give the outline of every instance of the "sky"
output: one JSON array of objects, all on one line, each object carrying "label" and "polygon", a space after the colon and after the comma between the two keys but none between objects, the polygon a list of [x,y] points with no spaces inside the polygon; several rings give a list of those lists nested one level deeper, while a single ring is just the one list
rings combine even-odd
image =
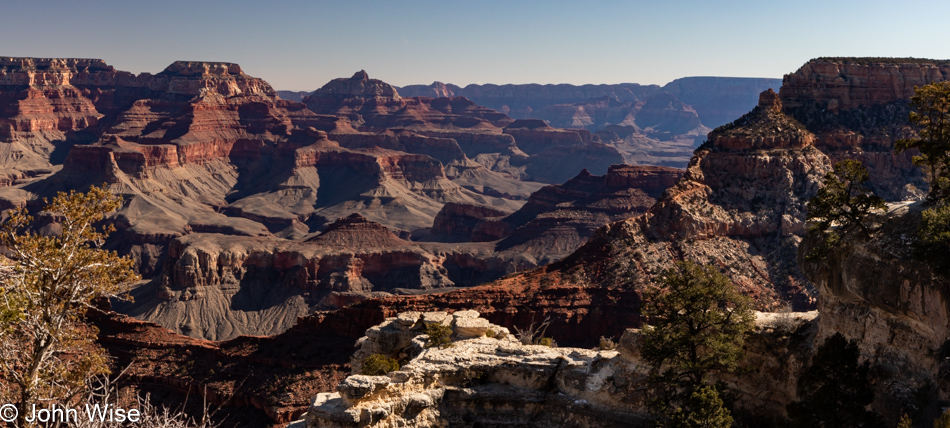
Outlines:
[{"label": "sky", "polygon": [[949,1],[938,1],[686,1],[472,1],[315,1],[188,1],[4,0],[0,5],[0,56],[101,58],[119,70],[157,73],[176,60],[224,61],[238,63],[247,74],[267,80],[275,89],[311,91],[338,77],[348,77],[358,70],[397,86],[443,82],[464,85],[472,83],[623,83],[662,84],[685,76],[783,77],[810,59],[823,56],[861,56],[950,58]]}]

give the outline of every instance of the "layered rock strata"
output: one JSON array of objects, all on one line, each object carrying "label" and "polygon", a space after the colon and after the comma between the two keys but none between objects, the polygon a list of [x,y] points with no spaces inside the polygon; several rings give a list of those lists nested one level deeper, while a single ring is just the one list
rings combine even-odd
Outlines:
[{"label": "layered rock strata", "polygon": [[506,113],[516,119],[542,119],[557,127],[566,128],[583,128],[591,131],[604,143],[620,152],[627,163],[669,166],[681,168],[686,166],[693,151],[705,138],[710,129],[727,123],[755,105],[758,93],[769,88],[777,89],[781,82],[777,79],[720,78],[716,77],[691,77],[676,80],[664,86],[627,84],[613,85],[470,85],[464,88],[438,82],[428,86],[418,85],[400,88],[405,95],[422,96],[464,96],[478,103]]},{"label": "layered rock strata", "polygon": [[631,113],[635,113],[636,109],[624,108],[622,114],[612,114],[613,108],[589,108],[590,104],[604,100],[614,106],[632,106],[662,92],[670,93],[695,109],[701,122],[707,126],[718,127],[739,116],[755,105],[757,95],[768,88],[777,89],[781,84],[781,79],[767,79],[724,77],[687,77],[675,80],[663,86],[631,84],[597,85],[539,85],[535,84],[513,85],[472,84],[465,87],[437,82],[430,85],[415,85],[398,88],[401,93],[407,96],[448,97],[463,96],[478,103],[505,113],[516,119],[536,118],[546,120],[556,126],[573,128],[593,126],[592,131],[609,124],[620,124]]},{"label": "layered rock strata", "polygon": [[305,241],[279,241],[268,238],[232,236],[220,234],[191,234],[173,239],[160,278],[133,291],[135,302],[116,306],[123,312],[157,322],[167,327],[194,337],[216,340],[230,339],[238,335],[268,335],[279,334],[294,325],[298,318],[319,309],[336,308],[358,302],[368,297],[398,293],[472,286],[496,279],[508,273],[537,266],[495,254],[489,246],[482,244],[413,243],[399,238],[383,226],[355,214],[334,222],[318,235]]},{"label": "layered rock strata", "polygon": [[[825,174],[831,171],[830,160],[810,144],[815,137],[782,112],[774,93],[765,92],[760,105],[745,117],[712,133],[710,144],[697,151],[684,175],[643,215],[612,223],[597,230],[588,242],[563,260],[534,271],[502,279],[491,285],[437,296],[420,296],[412,300],[379,302],[379,306],[398,311],[431,308],[460,308],[467,300],[494,322],[506,325],[531,322],[532,317],[550,317],[558,327],[559,339],[569,343],[587,343],[598,336],[616,334],[625,326],[639,325],[640,291],[676,261],[688,260],[717,266],[762,308],[776,308],[790,303],[800,309],[815,307],[815,291],[799,271],[795,259],[805,224],[806,202],[818,190]],[[781,129],[781,138],[766,132]]]},{"label": "layered rock strata", "polygon": [[[609,165],[623,162],[623,157],[616,149],[595,142],[589,132],[583,131],[531,127],[530,131],[503,113],[477,105],[465,97],[402,97],[394,87],[379,80],[369,78],[364,70],[347,79],[335,79],[305,98],[304,102],[313,112],[345,117],[361,132],[376,132],[396,128],[417,131],[427,136],[455,139],[468,158],[494,171],[532,181],[555,183],[564,181],[584,167],[602,173]],[[573,156],[562,156],[566,150]],[[515,137],[505,138],[501,132]],[[487,146],[479,142],[492,141]]]},{"label": "layered rock strata", "polygon": [[[504,328],[490,323],[473,311],[459,311],[452,314],[441,312],[404,312],[368,330],[360,341],[353,368],[358,369],[360,360],[375,354],[410,360],[398,370],[384,376],[351,375],[340,383],[336,392],[316,394],[304,420],[291,425],[297,427],[400,426],[419,427],[497,424],[539,427],[560,426],[608,427],[653,426],[649,408],[650,393],[646,382],[647,368],[639,353],[639,330],[629,330],[624,333],[616,350],[593,350],[522,344]],[[737,395],[737,413],[764,418],[785,416],[784,405],[795,399],[794,387],[801,364],[797,356],[807,349],[793,345],[789,331],[811,329],[813,314],[790,318],[778,333],[772,314],[760,314],[759,329],[750,337],[745,364],[757,364],[760,370],[724,379]],[[437,323],[449,327],[453,333],[453,345],[443,348],[424,348],[423,325]],[[761,386],[772,385],[771,394],[762,394]]]},{"label": "layered rock strata", "polygon": [[909,101],[917,87],[950,78],[950,62],[909,58],[818,58],[807,63],[795,72],[785,76],[780,93],[786,113],[795,118],[817,136],[815,146],[824,152],[835,162],[845,159],[858,159],[868,166],[871,174],[870,185],[881,196],[893,201],[921,198],[928,186],[919,168],[910,162],[913,152],[894,154],[893,149],[896,140],[913,136],[915,131],[908,124]]}]

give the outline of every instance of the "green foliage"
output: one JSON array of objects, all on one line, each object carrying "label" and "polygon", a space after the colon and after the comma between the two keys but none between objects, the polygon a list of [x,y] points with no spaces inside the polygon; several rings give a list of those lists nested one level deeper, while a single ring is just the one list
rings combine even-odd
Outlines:
[{"label": "green foliage", "polygon": [[947,410],[939,417],[934,421],[934,428],[950,428],[950,410]]},{"label": "green foliage", "polygon": [[547,337],[543,337],[539,339],[537,344],[543,346],[552,347],[556,347],[556,344],[552,338]]},{"label": "green foliage", "polygon": [[663,396],[657,400],[667,419],[663,425],[667,427],[731,427],[733,419],[715,388],[707,385],[709,374],[735,370],[743,353],[744,337],[752,330],[754,318],[750,299],[740,293],[731,281],[712,266],[701,266],[691,262],[681,262],[665,273],[661,280],[661,286],[645,291],[642,313],[648,318],[649,327],[645,328],[641,353],[653,368],[651,383],[660,387]]},{"label": "green foliage", "polygon": [[361,372],[363,375],[376,376],[382,376],[394,371],[399,370],[400,366],[397,360],[394,359],[381,354],[372,354],[364,359],[361,366]]},{"label": "green foliage", "polygon": [[950,251],[950,204],[940,204],[921,211],[921,222],[917,232],[916,255],[928,262],[937,271],[945,274],[950,272],[950,262],[945,255]]},{"label": "green foliage", "polygon": [[486,337],[489,338],[494,338],[497,334],[494,330],[490,329],[488,329],[485,334]]},{"label": "green foliage", "polygon": [[708,374],[735,370],[743,353],[743,345],[746,336],[754,327],[754,317],[750,299],[740,293],[731,281],[712,266],[701,266],[691,262],[680,262],[662,276],[660,286],[645,290],[642,311],[650,326],[644,329],[641,353],[652,368],[651,383],[661,388],[669,405],[685,401],[698,388],[706,385]]},{"label": "green foliage", "polygon": [[856,224],[869,236],[870,233],[863,221],[872,209],[886,209],[883,199],[868,190],[863,184],[869,179],[869,173],[860,161],[846,160],[834,165],[834,172],[826,174],[824,185],[808,203],[808,219],[813,221],[809,227],[809,232],[819,234],[823,237],[822,244],[806,257],[814,259],[823,257],[840,242],[840,235],[831,227],[837,225],[844,230]]},{"label": "green foliage", "polygon": [[733,418],[714,388],[707,386],[703,386],[693,390],[684,406],[677,409],[673,412],[665,426],[667,428],[728,428],[732,426]]},{"label": "green foliage", "polygon": [[913,423],[910,417],[905,413],[902,416],[898,423],[897,428],[913,428]]},{"label": "green foliage", "polygon": [[[0,330],[0,400],[16,403],[20,409],[28,409],[39,400],[54,399],[61,403],[80,398],[87,390],[87,383],[92,378],[109,372],[104,352],[95,343],[97,332],[95,328],[84,323],[83,317],[95,298],[119,294],[140,277],[133,271],[133,260],[101,249],[112,227],[95,227],[105,214],[121,206],[121,199],[100,188],[92,187],[88,193],[60,193],[43,210],[58,222],[58,233],[43,235],[32,231],[33,219],[23,208],[12,210],[0,229],[0,242],[7,251],[0,281],[0,312],[3,324]],[[24,412],[20,412],[21,419],[17,425],[24,426]]]},{"label": "green foliage", "polygon": [[898,140],[894,148],[899,151],[914,148],[921,153],[913,159],[916,164],[925,166],[930,177],[931,187],[927,199],[934,200],[946,199],[950,194],[950,146],[950,81],[932,83],[918,88],[911,100],[911,104],[914,109],[910,114],[909,120],[918,127],[918,138]]},{"label": "green foliage", "polygon": [[822,427],[862,427],[875,426],[875,415],[865,409],[873,400],[874,395],[869,376],[869,363],[858,364],[859,351],[855,340],[848,341],[839,332],[827,339],[818,349],[809,367],[804,370],[799,382],[799,395],[803,400],[788,405],[788,411],[796,426],[809,428]]},{"label": "green foliage", "polygon": [[426,323],[424,332],[428,337],[425,346],[427,348],[438,347],[441,349],[447,348],[452,346],[451,339],[452,331],[451,327],[438,323]]}]

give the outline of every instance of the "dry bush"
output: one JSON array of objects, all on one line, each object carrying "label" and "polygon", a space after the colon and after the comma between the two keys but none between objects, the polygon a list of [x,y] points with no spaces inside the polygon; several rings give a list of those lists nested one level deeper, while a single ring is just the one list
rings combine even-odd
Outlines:
[{"label": "dry bush", "polygon": [[[216,428],[222,425],[211,422],[212,413],[206,400],[203,404],[202,418],[198,420],[184,413],[182,409],[173,409],[163,406],[152,405],[149,395],[136,397],[136,405],[130,405],[121,406],[116,403],[118,396],[118,388],[114,381],[124,375],[125,369],[114,379],[104,376],[95,377],[88,387],[89,393],[85,402],[73,407],[77,409],[78,415],[77,422],[66,424],[71,427],[82,428],[114,428],[123,427],[146,428]],[[90,421],[86,413],[85,406],[93,407],[97,405],[101,408],[109,405],[127,410],[136,409],[141,413],[137,422],[120,422],[105,420],[98,420]]]},{"label": "dry bush", "polygon": [[617,347],[617,343],[610,339],[602,336],[600,339],[599,344],[599,349],[602,350],[615,350]]},{"label": "dry bush", "polygon": [[[544,321],[538,324],[533,321],[527,328],[523,330],[514,325],[517,339],[524,345],[533,345],[542,344],[545,346],[552,346],[554,340],[544,337],[546,330],[551,322],[550,317],[546,317]],[[546,340],[546,343],[540,343]]]}]

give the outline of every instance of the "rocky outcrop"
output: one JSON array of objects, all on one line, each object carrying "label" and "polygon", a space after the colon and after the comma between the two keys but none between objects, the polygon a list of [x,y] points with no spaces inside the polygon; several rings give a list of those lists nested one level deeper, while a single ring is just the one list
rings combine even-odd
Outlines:
[{"label": "rocky outcrop", "polygon": [[602,175],[611,164],[623,163],[623,157],[616,149],[593,141],[592,133],[584,130],[568,130],[553,128],[539,120],[517,120],[504,129],[505,133],[513,136],[519,148],[532,157],[531,161],[525,171],[530,180],[549,183],[558,183],[569,179],[581,164],[587,165],[585,168]]},{"label": "rocky outcrop", "polygon": [[[371,79],[363,72],[359,72],[349,79],[336,79],[303,100],[313,112],[344,116],[360,131],[375,133],[394,128],[407,129],[429,137],[453,138],[466,156],[492,171],[526,180],[553,183],[561,182],[583,168],[601,171],[611,164],[623,162],[622,156],[613,148],[594,142],[591,134],[585,131],[556,129],[545,126],[525,128],[524,123],[514,123],[507,115],[478,105],[463,97],[400,97],[396,89],[382,81]],[[342,138],[352,141],[354,137],[350,135]],[[571,156],[562,156],[566,150]],[[456,158],[462,163],[468,160]]]},{"label": "rocky outcrop", "polygon": [[340,313],[331,319],[314,315],[284,334],[268,337],[239,337],[225,342],[215,342],[179,335],[154,323],[146,322],[112,312],[90,311],[87,317],[99,330],[98,342],[116,364],[124,368],[119,395],[133,397],[141,393],[161,398],[163,404],[182,409],[190,414],[207,406],[218,409],[211,417],[216,423],[244,426],[264,426],[287,423],[301,416],[306,410],[313,396],[320,392],[333,390],[346,375],[353,342],[370,326],[382,320],[349,318]]},{"label": "rocky outcrop", "polygon": [[[308,105],[280,99],[265,81],[245,74],[237,64],[210,62],[175,62],[158,74],[120,72],[98,60],[4,59],[0,82],[4,142],[0,150],[10,150],[9,160],[24,159],[0,176],[0,205],[40,208],[42,197],[104,183],[126,201],[108,220],[118,228],[107,246],[135,257],[139,272],[156,280],[140,290],[138,303],[122,310],[199,337],[224,338],[244,333],[271,334],[285,330],[299,316],[318,308],[350,304],[378,292],[404,292],[474,285],[538,265],[529,257],[497,254],[489,244],[453,246],[432,242],[420,247],[406,240],[416,232],[429,228],[444,204],[491,207],[505,214],[516,211],[540,184],[524,181],[535,176],[558,180],[540,173],[565,153],[576,153],[561,164],[563,174],[620,161],[615,151],[594,141],[587,131],[566,131],[545,127],[553,143],[525,137],[527,147],[544,146],[534,155],[527,155],[503,129],[514,121],[507,116],[462,98],[402,98],[393,87],[359,72],[352,78],[335,80],[306,98]],[[502,238],[500,230],[483,226],[480,240]]]},{"label": "rocky outcrop", "polygon": [[303,101],[312,111],[322,114],[332,114],[345,116],[355,125],[366,130],[377,130],[396,127],[410,128],[425,127],[457,127],[462,128],[502,126],[511,121],[505,114],[482,107],[463,97],[443,98],[416,97],[408,98],[401,97],[394,87],[377,79],[370,79],[366,71],[360,71],[348,79],[343,78],[335,79],[306,97]]},{"label": "rocky outcrop", "polygon": [[272,335],[287,331],[300,317],[319,309],[331,309],[353,304],[371,297],[387,296],[391,293],[410,293],[472,286],[493,280],[511,272],[537,266],[530,261],[513,255],[497,254],[489,244],[463,243],[450,245],[437,243],[415,243],[401,239],[386,228],[356,213],[331,223],[322,233],[304,241],[280,241],[264,237],[248,237],[203,233],[193,233],[174,239],[169,246],[160,278],[134,291],[135,303],[120,303],[116,308],[190,336],[214,340],[224,340],[240,335]]},{"label": "rocky outcrop", "polygon": [[448,242],[469,241],[498,241],[495,247],[501,254],[528,259],[539,265],[559,260],[584,244],[597,228],[614,221],[634,217],[643,213],[653,205],[663,192],[677,182],[683,171],[671,168],[645,166],[613,165],[604,176],[593,175],[585,170],[564,184],[547,186],[532,194],[525,205],[513,213],[505,213],[491,208],[447,203],[436,217],[429,239]]},{"label": "rocky outcrop", "polygon": [[815,141],[815,137],[802,125],[782,112],[782,103],[778,95],[770,89],[760,94],[759,104],[752,111],[733,122],[717,129],[710,134],[709,138],[713,143],[714,150],[721,151],[740,151],[754,149],[789,148],[800,148],[812,145]]},{"label": "rocky outcrop", "polygon": [[946,357],[950,335],[950,296],[947,278],[914,254],[913,243],[925,204],[905,202],[891,205],[886,213],[873,214],[869,220],[873,234],[869,236],[857,228],[839,231],[842,235],[841,243],[822,259],[805,258],[818,243],[815,237],[808,238],[800,248],[799,259],[802,269],[819,291],[818,308],[821,314],[818,333],[819,342],[835,333],[842,333],[846,338],[857,342],[863,358],[871,362],[878,374],[874,409],[894,421],[904,412],[933,411],[920,406],[928,400],[933,403],[950,399],[949,365]]},{"label": "rocky outcrop", "polygon": [[[766,94],[759,110],[728,128],[729,141],[760,141],[743,149],[720,148],[720,141],[714,137],[709,146],[698,151],[684,175],[659,197],[644,215],[611,223],[596,230],[588,242],[561,261],[530,272],[504,278],[490,285],[446,294],[365,303],[394,311],[434,308],[473,308],[500,325],[528,325],[534,317],[550,317],[557,333],[555,338],[564,342],[590,345],[593,338],[619,334],[622,328],[639,325],[640,291],[677,260],[688,260],[717,266],[762,308],[776,308],[790,303],[798,309],[815,308],[815,291],[799,270],[795,258],[804,229],[805,203],[817,190],[825,174],[832,170],[829,159],[809,144],[808,132],[798,128],[798,138],[805,146],[759,137],[760,130],[772,127],[751,119],[762,113],[781,123],[793,120],[770,108],[775,98]],[[556,198],[598,183],[629,180],[635,167],[624,167],[605,177],[583,176],[562,187],[551,187],[524,207],[544,207],[544,194]],[[519,254],[530,254],[526,248],[518,248]],[[563,211],[561,200],[552,205]],[[605,203],[606,213],[613,204]],[[624,200],[607,198],[603,202]]]},{"label": "rocky outcrop", "polygon": [[[491,324],[474,311],[459,311],[452,314],[441,312],[413,312],[401,313],[368,330],[360,340],[353,367],[358,368],[359,361],[375,354],[410,360],[401,369],[384,376],[352,375],[342,381],[335,392],[316,394],[304,420],[293,425],[301,427],[395,426],[422,427],[499,423],[533,427],[576,426],[590,427],[653,426],[648,406],[650,395],[646,382],[647,368],[639,353],[639,330],[625,330],[616,350],[594,350],[522,344],[502,327]],[[745,364],[757,364],[758,369],[723,379],[736,395],[736,412],[742,417],[768,419],[785,417],[785,405],[796,398],[794,391],[804,348],[795,345],[788,333],[793,330],[808,331],[815,313],[790,318],[781,332],[777,332],[771,314],[760,314],[759,329],[750,337]],[[422,326],[438,322],[452,329],[453,346],[426,349]],[[763,394],[762,385],[770,385],[769,393]]]},{"label": "rocky outcrop", "polygon": [[796,119],[816,135],[815,146],[824,152],[835,162],[845,159],[858,159],[870,167],[870,187],[883,197],[891,201],[921,199],[928,186],[919,168],[909,161],[913,153],[893,154],[895,140],[912,136],[914,132],[908,123],[909,103],[916,87],[947,79],[950,74],[950,62],[909,58],[818,58],[807,63],[794,73],[785,76],[780,94],[785,112]]},{"label": "rocky outcrop", "polygon": [[432,229],[434,233],[440,235],[441,240],[465,242],[473,242],[494,241],[502,238],[510,233],[510,226],[503,222],[502,218],[508,213],[489,207],[447,203],[435,218]]},{"label": "rocky outcrop", "polygon": [[[615,165],[610,167],[605,175],[593,175],[585,170],[564,184],[547,186],[532,194],[528,201],[522,208],[501,220],[511,229],[511,233],[498,243],[496,248],[504,252],[514,252],[535,258],[541,264],[553,262],[567,256],[586,242],[597,228],[612,222],[634,217],[646,212],[669,187],[673,186],[684,171],[671,168],[646,166]],[[474,229],[492,228],[490,220]]]},{"label": "rocky outcrop", "polygon": [[774,108],[774,98],[767,91],[759,107],[730,125],[711,132],[709,147],[698,150],[683,178],[665,193],[645,216],[613,224],[599,231],[592,240],[568,260],[572,264],[591,263],[590,257],[599,259],[605,256],[625,265],[628,272],[619,283],[633,284],[647,280],[669,263],[681,259],[717,264],[749,293],[757,297],[765,307],[782,300],[792,300],[805,307],[811,304],[814,293],[797,271],[792,255],[804,230],[805,203],[818,189],[825,173],[830,172],[830,162],[824,154],[809,145],[810,138],[807,131],[782,128],[785,134],[772,139],[764,130],[780,128],[792,121]]}]

